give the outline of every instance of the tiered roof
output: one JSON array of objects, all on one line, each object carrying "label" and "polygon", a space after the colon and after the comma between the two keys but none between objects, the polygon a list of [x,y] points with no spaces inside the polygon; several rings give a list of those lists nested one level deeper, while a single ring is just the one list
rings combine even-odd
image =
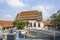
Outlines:
[{"label": "tiered roof", "polygon": [[18,14],[16,18],[18,19],[29,20],[42,20],[42,13],[37,11],[24,11],[26,12],[22,12]]}]

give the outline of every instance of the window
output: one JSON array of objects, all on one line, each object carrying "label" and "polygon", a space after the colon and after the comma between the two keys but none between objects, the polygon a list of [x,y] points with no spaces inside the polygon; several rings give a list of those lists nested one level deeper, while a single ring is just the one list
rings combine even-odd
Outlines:
[{"label": "window", "polygon": [[34,22],[34,27],[36,27],[36,22]]},{"label": "window", "polygon": [[40,27],[40,23],[38,23],[38,27]]},{"label": "window", "polygon": [[30,27],[32,27],[32,23],[28,23],[30,24]]}]

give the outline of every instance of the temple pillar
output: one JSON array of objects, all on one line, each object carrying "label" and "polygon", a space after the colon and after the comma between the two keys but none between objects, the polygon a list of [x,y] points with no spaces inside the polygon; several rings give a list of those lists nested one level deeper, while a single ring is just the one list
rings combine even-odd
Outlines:
[{"label": "temple pillar", "polygon": [[34,27],[34,22],[32,22],[32,27]]},{"label": "temple pillar", "polygon": [[38,22],[36,22],[36,28],[38,28]]},{"label": "temple pillar", "polygon": [[44,25],[41,21],[40,23],[40,28],[43,29],[44,27]]}]

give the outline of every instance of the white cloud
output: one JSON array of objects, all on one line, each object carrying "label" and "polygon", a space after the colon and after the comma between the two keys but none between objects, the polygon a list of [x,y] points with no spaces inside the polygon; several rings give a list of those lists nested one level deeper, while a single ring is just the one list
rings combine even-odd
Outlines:
[{"label": "white cloud", "polygon": [[6,10],[0,9],[0,20],[14,20],[13,16]]},{"label": "white cloud", "polygon": [[5,15],[5,20],[11,20],[9,21],[13,20],[13,19],[12,15],[8,14]]},{"label": "white cloud", "polygon": [[52,9],[55,7],[53,5],[49,5],[45,7],[47,10]]},{"label": "white cloud", "polygon": [[0,14],[7,14],[9,12],[5,10],[3,10],[5,9],[0,9]]},{"label": "white cloud", "polygon": [[16,8],[17,7],[18,8],[28,6],[21,0],[0,0],[0,4],[5,3],[3,2],[7,3],[10,7]]},{"label": "white cloud", "polygon": [[49,11],[55,7],[52,5],[48,5],[42,4],[44,5],[38,5],[31,8],[34,10],[42,11],[43,19],[44,20],[46,20],[49,16],[50,18],[50,14]]},{"label": "white cloud", "polygon": [[2,15],[7,18],[11,18],[13,16],[9,15],[9,12],[5,10],[1,9],[0,10],[1,15]]},{"label": "white cloud", "polygon": [[12,18],[12,16],[8,14],[6,14],[5,17],[10,18]]},{"label": "white cloud", "polygon": [[9,6],[14,7],[18,7],[16,8],[21,7],[25,7],[27,5],[20,0],[6,0],[6,2]]}]

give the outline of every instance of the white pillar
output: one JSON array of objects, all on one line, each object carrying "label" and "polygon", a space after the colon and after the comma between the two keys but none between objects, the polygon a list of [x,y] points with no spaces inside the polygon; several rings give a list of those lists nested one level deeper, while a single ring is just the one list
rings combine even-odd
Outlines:
[{"label": "white pillar", "polygon": [[7,35],[5,35],[5,40],[7,40]]},{"label": "white pillar", "polygon": [[38,22],[36,22],[36,28],[38,28]]},{"label": "white pillar", "polygon": [[34,22],[32,22],[32,27],[34,27]]},{"label": "white pillar", "polygon": [[43,29],[44,27],[44,23],[40,22],[40,28]]}]

